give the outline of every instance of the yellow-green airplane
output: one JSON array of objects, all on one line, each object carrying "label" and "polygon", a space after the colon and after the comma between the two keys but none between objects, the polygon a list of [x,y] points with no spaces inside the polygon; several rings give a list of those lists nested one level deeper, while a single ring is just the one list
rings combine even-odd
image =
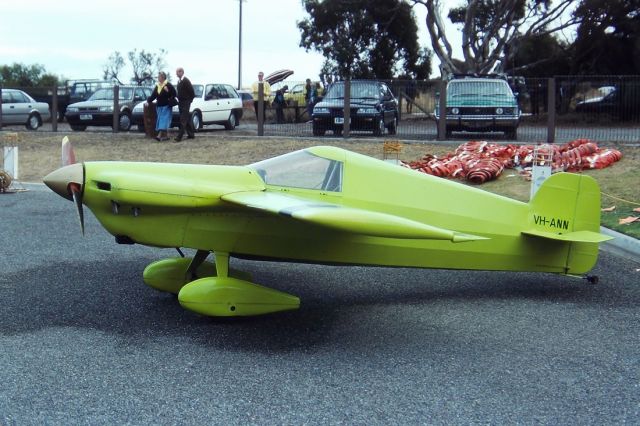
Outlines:
[{"label": "yellow-green airplane", "polygon": [[[131,162],[89,162],[69,164],[47,175],[43,181],[59,195],[75,201],[84,233],[82,204],[86,205],[118,243],[196,249],[194,258],[170,258],[151,263],[143,273],[144,282],[153,288],[177,294],[182,307],[209,316],[247,316],[299,308],[299,298],[255,283],[247,273],[229,268],[230,257],[303,263],[509,271],[539,271],[577,276],[586,274],[596,263],[599,243],[610,238],[600,234],[600,191],[595,179],[581,174],[557,173],[548,178],[528,204],[335,147],[319,146],[293,152],[246,166],[224,166]],[[213,252],[216,263],[205,260]]]}]

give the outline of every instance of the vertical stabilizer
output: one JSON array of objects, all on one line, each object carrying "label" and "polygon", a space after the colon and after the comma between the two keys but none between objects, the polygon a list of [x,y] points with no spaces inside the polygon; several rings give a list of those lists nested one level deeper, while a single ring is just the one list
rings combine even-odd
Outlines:
[{"label": "vertical stabilizer", "polygon": [[559,244],[570,244],[566,265],[566,273],[575,274],[587,273],[596,263],[598,252],[598,243],[610,239],[600,234],[600,190],[596,181],[591,176],[569,173],[557,173],[548,178],[539,189],[529,204],[528,223],[528,230],[522,233],[527,235],[554,240]]}]

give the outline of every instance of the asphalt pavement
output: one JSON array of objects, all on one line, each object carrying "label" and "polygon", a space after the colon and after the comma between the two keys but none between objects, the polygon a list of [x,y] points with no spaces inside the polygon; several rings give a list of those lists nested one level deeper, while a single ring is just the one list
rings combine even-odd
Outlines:
[{"label": "asphalt pavement", "polygon": [[144,286],[141,275],[147,263],[177,254],[173,250],[117,245],[86,209],[86,236],[82,238],[73,205],[49,191],[35,189],[26,192],[0,195],[0,291],[0,425],[63,424],[478,424],[640,424],[640,262],[603,251],[593,273],[601,278],[596,286],[582,280],[540,273],[509,273],[324,266],[232,260],[232,266],[252,273],[257,282],[301,296],[302,305],[298,311],[245,319],[212,319],[182,310],[175,297]]}]

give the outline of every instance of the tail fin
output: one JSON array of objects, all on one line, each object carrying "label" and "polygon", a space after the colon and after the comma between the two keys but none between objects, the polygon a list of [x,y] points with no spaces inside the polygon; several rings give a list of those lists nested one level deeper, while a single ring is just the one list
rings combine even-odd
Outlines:
[{"label": "tail fin", "polygon": [[596,181],[591,176],[569,173],[557,173],[546,179],[529,204],[528,229],[523,234],[571,244],[568,254],[566,266],[566,272],[572,274],[581,274],[586,272],[594,266],[598,256],[598,244],[611,238],[600,233],[600,190]]}]

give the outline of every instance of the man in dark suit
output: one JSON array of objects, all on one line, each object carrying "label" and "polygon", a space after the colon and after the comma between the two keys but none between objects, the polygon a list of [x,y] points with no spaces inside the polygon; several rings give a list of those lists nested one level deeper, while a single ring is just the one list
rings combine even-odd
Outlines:
[{"label": "man in dark suit", "polygon": [[184,69],[180,67],[176,69],[176,74],[178,78],[177,90],[178,98],[178,103],[180,118],[180,127],[178,135],[174,140],[177,142],[181,141],[186,129],[187,139],[194,139],[195,135],[195,131],[190,116],[190,106],[195,96],[194,90],[190,80],[186,77],[184,77]]}]

